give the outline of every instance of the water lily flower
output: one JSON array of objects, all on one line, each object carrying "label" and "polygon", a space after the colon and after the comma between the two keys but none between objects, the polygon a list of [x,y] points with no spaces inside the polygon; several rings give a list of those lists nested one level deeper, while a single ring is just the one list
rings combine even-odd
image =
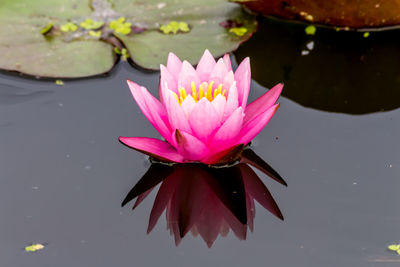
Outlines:
[{"label": "water lily flower", "polygon": [[251,79],[250,63],[249,58],[244,59],[233,73],[229,55],[225,55],[216,62],[210,52],[206,49],[196,68],[186,61],[181,61],[175,54],[170,53],[168,57],[167,66],[160,65],[161,75],[159,89],[159,100],[150,94],[147,89],[133,82],[128,80],[128,84],[132,94],[138,105],[146,117],[166,141],[147,137],[120,137],[119,140],[124,144],[143,153],[164,161],[181,163],[188,162],[200,162],[206,164],[222,164],[238,159],[242,150],[266,125],[270,120],[280,105],[275,103],[280,95],[283,85],[278,84],[247,106],[247,100],[249,92]]}]

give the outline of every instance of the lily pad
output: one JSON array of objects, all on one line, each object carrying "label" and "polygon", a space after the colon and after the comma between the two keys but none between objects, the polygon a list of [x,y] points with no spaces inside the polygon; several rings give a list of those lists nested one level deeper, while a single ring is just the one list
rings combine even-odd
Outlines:
[{"label": "lily pad", "polygon": [[[130,58],[138,65],[147,69],[158,69],[160,63],[165,63],[169,52],[173,52],[193,64],[197,63],[204,50],[208,49],[216,56],[235,50],[241,43],[249,38],[256,29],[256,22],[254,16],[245,13],[239,5],[222,0],[183,0],[179,1],[169,0],[108,0],[3,0],[0,15],[0,69],[15,71],[40,77],[73,78],[92,76],[107,72],[113,67],[118,57],[113,48],[120,50],[125,47],[127,52],[123,57]],[[161,25],[170,25],[174,20],[185,26],[169,35],[160,30]],[[225,21],[234,21],[241,25],[240,35],[235,30],[224,28],[219,24]]]}]

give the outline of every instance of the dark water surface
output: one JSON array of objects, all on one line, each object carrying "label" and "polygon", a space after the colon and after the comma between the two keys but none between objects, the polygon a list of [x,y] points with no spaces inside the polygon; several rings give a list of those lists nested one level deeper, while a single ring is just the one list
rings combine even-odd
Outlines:
[{"label": "dark water surface", "polygon": [[[117,140],[118,136],[157,136],[156,132],[141,113],[131,96],[125,80],[129,78],[148,87],[153,94],[157,93],[158,73],[146,74],[121,63],[110,76],[78,81],[65,81],[65,86],[58,86],[51,82],[30,80],[7,74],[0,74],[0,267],[25,266],[51,267],[90,266],[296,266],[399,266],[400,257],[386,249],[387,245],[400,241],[400,144],[400,110],[357,116],[325,112],[303,107],[285,97],[280,98],[281,107],[270,123],[253,142],[253,149],[284,177],[289,186],[285,187],[256,171],[268,187],[285,218],[280,220],[257,204],[253,233],[248,233],[247,241],[240,241],[231,233],[225,238],[219,237],[210,250],[200,237],[194,238],[188,234],[177,248],[167,230],[164,214],[150,234],[146,234],[148,219],[155,195],[154,191],[132,212],[132,202],[121,209],[121,202],[150,165],[144,156],[121,145]],[[35,253],[24,252],[24,247],[31,243],[48,243],[44,249]],[[266,89],[253,82],[251,90],[251,100],[261,95]]]}]

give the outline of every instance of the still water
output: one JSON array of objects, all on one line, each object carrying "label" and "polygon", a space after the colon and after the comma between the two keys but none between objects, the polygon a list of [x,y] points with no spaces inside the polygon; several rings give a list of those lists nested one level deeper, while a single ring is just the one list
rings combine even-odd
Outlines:
[{"label": "still water", "polygon": [[[51,81],[35,80],[6,73],[0,73],[0,266],[185,266],[361,266],[399,266],[400,257],[386,249],[387,245],[400,241],[400,143],[400,120],[399,99],[387,99],[391,104],[385,109],[385,101],[381,101],[378,110],[390,110],[383,113],[373,109],[354,110],[325,108],[301,103],[289,93],[298,88],[303,88],[309,83],[286,73],[292,61],[283,54],[284,62],[279,63],[279,48],[271,63],[265,59],[266,71],[266,79],[272,84],[285,80],[287,93],[279,99],[281,106],[269,124],[252,143],[252,149],[283,177],[289,187],[283,186],[256,169],[257,176],[264,182],[283,217],[283,221],[256,202],[252,233],[248,229],[245,241],[231,230],[226,237],[218,236],[210,249],[200,236],[194,237],[188,232],[177,247],[167,228],[165,214],[161,215],[150,234],[146,234],[149,218],[159,185],[132,211],[133,201],[121,208],[121,203],[150,166],[148,159],[139,153],[125,147],[118,142],[118,136],[157,136],[156,132],[141,113],[131,96],[125,80],[129,78],[147,87],[156,96],[159,73],[145,73],[124,63],[120,64],[107,76],[73,81],[66,80],[62,87]],[[264,84],[258,73],[262,73],[261,56],[256,56],[251,59],[255,79]],[[265,92],[266,88],[253,81],[250,96],[250,102]],[[251,44],[271,44],[259,41],[259,34],[237,52],[236,57],[242,58]],[[32,243],[46,243],[45,249],[34,253],[25,252],[24,247]],[[338,84],[337,75],[324,76],[325,84]],[[352,94],[362,93],[362,84],[353,83]],[[298,54],[309,39],[293,47]],[[383,74],[395,71],[380,64]],[[398,83],[391,82],[393,90],[398,89]],[[318,51],[316,47],[312,56],[318,59]],[[296,70],[297,62],[291,68]]]}]

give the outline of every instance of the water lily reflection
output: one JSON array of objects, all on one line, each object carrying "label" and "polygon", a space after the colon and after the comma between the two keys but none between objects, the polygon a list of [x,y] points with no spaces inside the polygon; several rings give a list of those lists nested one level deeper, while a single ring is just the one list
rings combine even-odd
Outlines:
[{"label": "water lily reflection", "polygon": [[251,150],[246,148],[242,155],[241,161],[233,166],[222,168],[211,167],[203,164],[195,163],[168,165],[160,163],[153,163],[141,179],[128,194],[122,204],[122,207],[137,197],[133,210],[141,203],[158,184],[162,182],[157,194],[151,212],[147,232],[150,233],[165,210],[166,214],[167,227],[175,239],[176,246],[190,230],[194,236],[200,235],[210,248],[220,233],[224,237],[231,230],[241,240],[246,239],[247,229],[253,230],[253,221],[255,214],[255,200],[278,218],[283,220],[282,213],[267,188],[248,164],[252,165],[280,183],[286,185],[281,176]]}]

